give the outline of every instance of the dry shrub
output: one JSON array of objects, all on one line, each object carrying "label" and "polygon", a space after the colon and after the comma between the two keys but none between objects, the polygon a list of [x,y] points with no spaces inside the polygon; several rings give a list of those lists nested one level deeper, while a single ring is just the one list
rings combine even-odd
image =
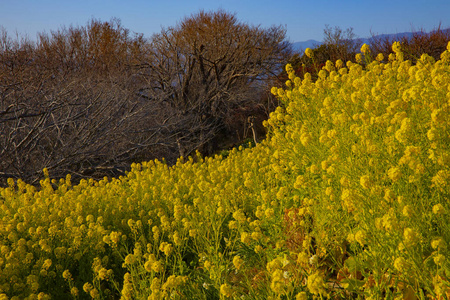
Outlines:
[{"label": "dry shrub", "polygon": [[440,60],[440,54],[445,51],[448,41],[450,41],[450,28],[444,29],[439,25],[437,29],[427,32],[423,29],[413,32],[410,36],[406,35],[400,36],[384,36],[386,35],[373,36],[370,46],[372,53],[377,54],[382,53],[386,60],[390,53],[393,53],[392,48],[392,43],[395,41],[400,41],[405,60],[410,60],[414,63],[418,60],[423,53],[425,53],[431,56],[436,60]]}]

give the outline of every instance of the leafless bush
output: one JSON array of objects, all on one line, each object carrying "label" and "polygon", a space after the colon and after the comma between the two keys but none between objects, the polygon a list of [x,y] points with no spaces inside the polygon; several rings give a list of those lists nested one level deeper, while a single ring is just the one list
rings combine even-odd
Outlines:
[{"label": "leafless bush", "polygon": [[279,27],[263,29],[238,22],[233,15],[219,11],[208,13],[202,12],[181,21],[177,26],[167,29],[147,40],[141,35],[133,35],[115,19],[108,22],[92,20],[84,27],[63,28],[48,34],[40,34],[38,42],[10,38],[3,29],[0,34],[0,185],[9,177],[19,178],[35,184],[41,178],[43,168],[48,168],[52,177],[62,177],[69,172],[75,178],[123,175],[131,162],[164,157],[171,164],[180,155],[188,155],[197,149],[208,155],[213,149],[213,144],[231,132],[230,118],[236,111],[261,105],[260,100],[268,81],[282,66],[289,52],[289,46],[284,42],[285,30]]},{"label": "leafless bush", "polygon": [[[130,44],[134,41],[127,37],[127,32],[122,30],[119,23],[113,23],[116,28],[112,28],[110,23],[101,23],[93,20],[87,30],[74,29],[52,32],[51,37],[42,34],[36,46],[29,43],[14,43],[3,33],[0,67],[3,75],[0,79],[0,158],[1,177],[19,177],[33,182],[39,178],[43,168],[47,167],[55,177],[64,176],[66,172],[80,176],[89,176],[96,173],[107,174],[120,174],[130,159],[158,141],[152,138],[156,133],[139,133],[135,124],[137,119],[150,118],[151,104],[143,101],[135,94],[142,84],[129,63],[130,59],[121,60],[118,54],[127,57]],[[98,51],[100,46],[91,46],[100,40],[105,40],[113,34],[120,34],[117,39],[103,45],[105,52]],[[96,39],[92,36],[94,31],[104,35]]]},{"label": "leafless bush", "polygon": [[431,56],[436,60],[440,60],[440,55],[446,48],[447,44],[450,40],[450,28],[444,29],[443,30],[440,25],[437,28],[428,32],[423,29],[414,31],[410,35],[396,36],[377,35],[373,34],[372,40],[370,45],[372,53],[377,54],[382,53],[386,60],[390,53],[393,53],[392,48],[393,42],[398,41],[401,43],[402,50],[404,53],[404,58],[413,62],[414,63],[419,59],[421,55],[425,53]]},{"label": "leafless bush", "polygon": [[257,106],[260,102],[262,92],[268,81],[275,74],[280,71],[290,54],[290,46],[285,41],[285,28],[275,27],[264,29],[239,22],[235,16],[222,11],[208,13],[203,11],[186,18],[175,26],[164,30],[152,37],[150,62],[146,67],[146,77],[149,87],[146,92],[149,99],[166,102],[171,107],[185,116],[189,115],[202,124],[195,136],[196,144],[182,134],[181,141],[199,148],[205,153],[210,153],[218,133],[222,132],[222,135],[233,134],[225,119],[239,108]]}]

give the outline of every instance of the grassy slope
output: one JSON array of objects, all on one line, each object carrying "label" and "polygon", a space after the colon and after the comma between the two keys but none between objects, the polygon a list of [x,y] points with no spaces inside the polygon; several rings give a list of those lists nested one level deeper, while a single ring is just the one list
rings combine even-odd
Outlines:
[{"label": "grassy slope", "polygon": [[267,124],[271,136],[257,147],[232,151],[226,159],[219,157],[182,161],[170,168],[158,161],[132,165],[132,171],[125,177],[97,182],[85,180],[75,187],[70,184],[70,178],[57,182],[48,178],[42,180],[40,191],[19,181],[0,191],[0,295],[35,298],[50,295],[55,299],[71,295],[82,299],[97,298],[154,299],[164,297],[206,299],[233,298],[256,299],[268,298],[303,299],[317,295],[341,298],[402,296],[408,299],[444,294],[449,281],[448,244],[450,237],[449,214],[450,146],[449,128],[450,72],[448,50],[437,64],[425,56],[414,66],[402,60],[402,53],[395,47],[397,55],[387,63],[365,61],[368,67],[350,63],[347,67],[330,62],[320,73],[318,82],[297,78],[287,66],[290,79],[285,90],[272,89],[285,104],[273,113]]}]

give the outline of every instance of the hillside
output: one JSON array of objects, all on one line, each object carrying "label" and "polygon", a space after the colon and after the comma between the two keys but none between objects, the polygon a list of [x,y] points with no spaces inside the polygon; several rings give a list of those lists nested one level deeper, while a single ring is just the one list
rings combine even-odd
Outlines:
[{"label": "hillside", "polygon": [[[132,165],[128,175],[110,180],[83,180],[77,185],[72,185],[70,176],[57,181],[45,170],[38,189],[20,180],[9,179],[7,188],[0,188],[0,299],[348,299],[444,299],[450,297],[450,226],[449,222],[450,204],[450,42],[438,61],[425,54],[414,65],[405,60],[399,43],[395,43],[388,61],[379,56],[372,62],[368,54],[364,63],[327,62],[314,82],[309,74],[297,78],[291,65],[285,66],[289,77],[284,88],[271,88],[281,104],[265,123],[269,137],[255,147],[234,149],[226,156],[181,158],[171,167],[157,160]],[[360,50],[367,55],[369,49],[365,46]]]}]

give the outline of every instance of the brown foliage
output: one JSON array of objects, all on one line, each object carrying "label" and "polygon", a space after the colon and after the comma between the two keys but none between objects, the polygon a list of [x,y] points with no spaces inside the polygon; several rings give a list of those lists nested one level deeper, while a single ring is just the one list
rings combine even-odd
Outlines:
[{"label": "brown foliage", "polygon": [[[352,28],[347,29],[344,31],[338,27],[333,28],[326,26],[324,30],[324,43],[312,49],[314,59],[312,59],[303,54],[295,53],[291,58],[289,62],[293,67],[299,77],[303,78],[304,74],[308,72],[312,75],[313,79],[317,78],[317,74],[329,59],[333,63],[339,59],[345,63],[348,61],[355,61],[355,55],[360,52],[361,40],[357,39]],[[372,34],[370,41],[370,49],[374,59],[378,53],[382,53],[386,62],[390,53],[393,53],[392,48],[393,41],[400,41],[405,60],[410,60],[413,64],[425,53],[431,56],[436,60],[440,60],[440,54],[445,50],[450,39],[450,28],[446,29],[442,29],[439,25],[438,28],[429,32],[422,29],[414,32],[410,35],[395,36],[389,35],[376,35]],[[287,81],[287,74],[284,72],[281,77]]]},{"label": "brown foliage", "polygon": [[[164,30],[160,33],[153,36],[151,47],[151,62],[147,67],[147,81],[151,87],[147,92],[150,98],[165,101],[175,110],[190,116],[203,125],[195,135],[198,139],[196,143],[188,142],[185,150],[189,153],[194,149],[202,149],[204,153],[210,154],[218,137],[225,138],[230,135],[234,135],[233,126],[228,126],[229,117],[242,107],[246,107],[250,110],[259,105],[262,93],[267,87],[267,83],[271,76],[280,70],[290,54],[290,46],[284,41],[285,31],[281,26],[264,29],[239,22],[234,15],[220,10],[216,12],[200,12],[184,19],[175,26]],[[181,140],[185,141],[184,134]]]},{"label": "brown foliage", "polygon": [[20,178],[34,182],[39,178],[43,168],[47,167],[54,177],[63,177],[67,172],[81,177],[93,175],[116,175],[123,174],[125,163],[129,163],[129,159],[145,151],[158,140],[150,139],[151,134],[138,134],[136,123],[151,118],[148,114],[149,106],[136,96],[136,92],[143,84],[136,75],[136,70],[131,65],[133,48],[143,42],[139,37],[131,38],[116,20],[104,23],[94,20],[85,28],[72,28],[59,30],[48,35],[40,33],[39,40],[36,44],[25,41],[20,43],[12,40],[3,32],[2,39],[2,47],[0,53],[0,139],[0,176]]},{"label": "brown foliage", "polygon": [[[335,27],[333,28],[326,24],[324,31],[324,43],[312,49],[313,55],[313,60],[304,54],[297,53],[292,56],[289,62],[293,67],[298,77],[303,78],[305,73],[310,73],[314,79],[317,78],[317,74],[322,68],[328,60],[334,62],[339,59],[343,61],[344,63],[348,61],[354,61],[356,53],[358,53],[361,43],[353,32],[353,28],[349,28],[343,31],[340,27]],[[285,72],[284,75],[285,80],[287,79],[287,75]]]},{"label": "brown foliage", "polygon": [[401,43],[401,47],[404,54],[404,60],[410,60],[414,63],[419,59],[421,55],[425,53],[431,56],[436,60],[440,60],[440,54],[445,51],[447,44],[450,40],[450,29],[441,29],[439,25],[438,28],[429,32],[422,29],[418,31],[413,32],[411,36],[396,37],[382,36],[373,36],[370,46],[371,48],[371,52],[375,54],[382,53],[386,60],[390,53],[393,53],[392,48],[393,42],[398,41]]}]

